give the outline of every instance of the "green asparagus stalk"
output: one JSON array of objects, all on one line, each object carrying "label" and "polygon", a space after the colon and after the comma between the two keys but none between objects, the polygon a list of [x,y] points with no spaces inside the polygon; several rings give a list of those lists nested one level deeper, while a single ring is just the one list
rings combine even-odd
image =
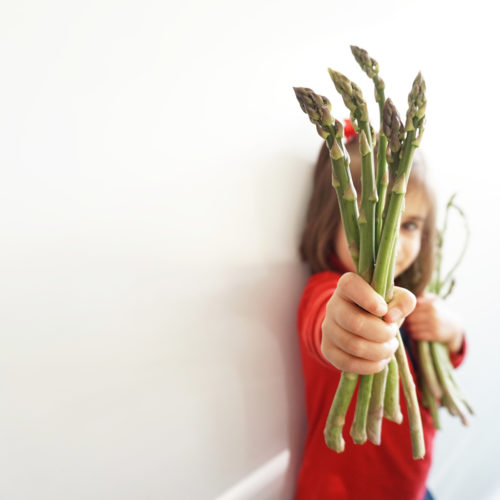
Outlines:
[{"label": "green asparagus stalk", "polygon": [[388,184],[388,177],[386,160],[387,138],[383,129],[383,108],[385,101],[385,84],[379,75],[379,66],[376,60],[372,58],[368,55],[367,51],[356,46],[351,46],[351,50],[356,60],[361,68],[374,83],[375,99],[379,107],[380,124],[379,143],[377,158],[377,176],[376,180],[377,188],[377,193],[379,202],[377,206],[376,219],[376,234],[375,243],[377,251],[381,234],[383,210],[385,205],[386,195]]},{"label": "green asparagus stalk", "polygon": [[[373,406],[377,400],[379,406],[376,411],[370,410],[367,426],[370,430],[368,436],[371,442],[378,445],[381,441],[382,422],[382,418],[384,414],[384,409],[385,395],[376,392],[382,390],[388,391],[393,391],[393,394],[387,395],[387,400],[394,404],[394,409],[398,411],[394,417],[403,419],[399,406],[399,378],[397,385],[389,384],[388,390],[386,387],[387,385],[386,381],[389,371],[382,370],[374,375],[374,389],[372,394]],[[388,304],[393,298],[395,266],[397,239],[395,239],[392,246],[389,270],[386,281],[385,288],[385,299]],[[397,366],[396,357],[391,362]]]},{"label": "green asparagus stalk", "polygon": [[460,405],[461,401],[455,391],[455,387],[450,378],[450,372],[446,368],[446,361],[444,356],[448,357],[448,352],[445,346],[437,342],[431,342],[430,347],[436,360],[435,367],[445,395],[445,399],[448,409],[452,415],[457,415],[465,426],[469,425],[465,414]]},{"label": "green asparagus stalk", "polygon": [[342,372],[340,380],[332,404],[330,408],[324,432],[325,441],[328,447],[337,452],[343,452],[345,447],[345,442],[342,435],[342,431],[345,421],[345,416],[357,384],[359,376],[353,373]]},{"label": "green asparagus stalk", "polygon": [[[358,215],[356,192],[351,178],[347,160],[343,150],[342,142],[343,128],[339,121],[334,121],[330,114],[331,105],[327,98],[314,93],[310,88],[295,87],[294,90],[302,110],[307,113],[312,123],[314,123],[320,136],[325,140],[330,152],[330,156],[332,164],[332,183],[337,193],[343,225],[353,261],[357,264],[359,252],[359,232],[357,223]],[[356,387],[359,376],[353,373],[343,372],[330,409],[324,433],[327,446],[338,453],[344,450],[345,444],[342,433],[346,413]]]},{"label": "green asparagus stalk", "polygon": [[[379,200],[376,211],[376,228],[375,241],[376,253],[378,253],[382,228],[387,189],[389,184],[389,172],[387,166],[387,153],[389,153],[392,169],[391,173],[392,185],[394,181],[394,166],[399,159],[398,155],[404,132],[402,124],[397,115],[391,116],[384,115],[385,93],[385,84],[379,76],[379,67],[377,61],[369,56],[366,50],[351,45],[352,53],[363,71],[374,81],[375,99],[379,106],[380,125],[379,142],[377,161],[377,191]],[[375,444],[379,444],[381,440],[382,417],[385,412],[392,420],[399,420],[402,416],[399,409],[399,377],[394,384],[390,380],[386,387],[386,382],[389,370],[384,370],[374,375],[372,399],[369,416],[367,422],[369,439]],[[385,287],[381,284],[381,289],[385,289],[386,302],[392,299],[394,275],[395,249],[395,243],[391,255],[390,273],[388,271]],[[393,392],[386,397],[378,392],[384,388]],[[387,150],[388,137],[392,138],[393,150]],[[391,407],[387,413],[383,408],[386,400]],[[392,363],[392,372],[396,364],[395,359]],[[375,410],[376,403],[382,407]]]},{"label": "green asparagus stalk", "polygon": [[367,432],[367,422],[372,391],[373,379],[373,375],[362,375],[358,391],[358,395],[356,405],[354,419],[350,430],[350,434],[355,444],[361,444],[365,443],[368,437]]},{"label": "green asparagus stalk", "polygon": [[[399,165],[400,153],[404,139],[404,128],[395,107],[390,99],[387,99],[383,111],[383,126],[387,137],[391,138],[391,143],[387,151],[387,156],[389,165],[391,192],[396,182],[396,175]],[[397,239],[398,232],[394,235],[386,263],[387,267],[380,283],[373,282],[372,285],[380,293],[385,293],[385,298],[386,302],[390,302],[393,297],[394,279]],[[382,418],[384,411],[371,411],[370,413],[367,424],[371,430],[369,437],[374,444],[379,444],[381,439]],[[393,394],[388,395],[386,400],[395,406],[397,400],[397,407],[399,410],[399,385],[389,384],[388,390],[393,391]],[[374,386],[378,388],[385,387],[386,383],[387,372],[382,371],[374,375]],[[380,394],[374,397],[381,404],[385,401],[385,397],[383,401]],[[396,226],[399,229],[401,215],[403,208],[401,208]],[[399,418],[400,411],[393,416],[393,418]],[[389,207],[384,211],[387,213]]]},{"label": "green asparagus stalk", "polygon": [[444,344],[439,343],[435,343],[436,345],[434,351],[440,354],[442,364],[444,368],[451,387],[454,393],[461,402],[469,412],[473,416],[474,412],[472,408],[466,400],[462,392],[459,388],[453,376],[453,367],[450,360],[449,356],[449,352],[447,348]]},{"label": "green asparagus stalk", "polygon": [[373,376],[373,383],[372,392],[370,400],[369,413],[367,421],[367,434],[368,438],[373,444],[380,445],[381,443],[381,436],[382,420],[384,412],[384,398],[386,390],[387,377],[388,373],[388,368],[387,366],[382,370]]},{"label": "green asparagus stalk", "polygon": [[[464,256],[468,243],[470,232],[464,212],[454,203],[455,195],[447,202],[443,227],[437,234],[436,266],[433,278],[428,290],[444,299],[450,294],[455,283],[453,275]],[[458,386],[453,375],[454,370],[449,358],[448,350],[443,344],[434,342],[418,342],[418,348],[421,368],[424,376],[421,381],[422,393],[429,392],[445,406],[452,415],[459,416],[463,424],[467,425],[464,407],[470,414],[474,413]],[[465,240],[458,258],[443,280],[441,277],[442,269],[442,253],[444,238],[448,225],[449,214],[452,208],[458,212],[463,221],[466,235]],[[436,418],[433,414],[435,427],[439,428],[436,409]],[[438,391],[442,392],[440,398]],[[432,361],[429,362],[429,355]]]},{"label": "green asparagus stalk", "polygon": [[441,427],[438,411],[438,406],[435,399],[431,393],[427,384],[426,385],[423,380],[420,383],[422,389],[423,405],[428,408],[431,414],[433,421],[434,427],[439,430]]},{"label": "green asparagus stalk", "polygon": [[432,397],[439,400],[442,396],[443,392],[435,370],[434,361],[431,352],[430,343],[425,341],[421,341],[417,343],[418,356],[419,355],[420,366],[423,376],[423,381]]},{"label": "green asparagus stalk", "polygon": [[[340,73],[329,69],[329,74],[336,88],[350,112],[352,124],[360,136],[360,148],[362,168],[361,176],[362,186],[360,215],[358,221],[360,236],[360,251],[358,267],[358,272],[369,284],[372,277],[375,254],[375,229],[376,207],[378,201],[374,175],[373,140],[374,135],[369,120],[366,103],[358,86]],[[361,379],[354,418],[350,433],[355,443],[361,444],[367,440],[366,425],[373,380],[373,375],[363,375]]]},{"label": "green asparagus stalk", "polygon": [[418,459],[423,458],[425,454],[425,444],[423,436],[423,431],[415,385],[412,378],[407,359],[403,342],[400,334],[397,334],[399,347],[395,353],[403,388],[404,395],[407,403],[412,449],[413,458]]},{"label": "green asparagus stalk", "polygon": [[370,281],[374,263],[375,249],[375,213],[377,197],[374,180],[373,135],[368,115],[367,106],[360,89],[356,84],[340,73],[329,69],[329,73],[337,90],[341,95],[351,114],[351,122],[360,135],[360,149],[362,161],[362,181],[361,208],[358,222],[360,234],[360,251],[358,269],[359,274],[368,282]]},{"label": "green asparagus stalk", "polygon": [[386,386],[386,390],[384,398],[384,417],[389,420],[397,423],[401,423],[403,419],[403,416],[400,409],[399,398],[399,377],[398,366],[395,358],[393,358],[388,366],[388,372]]},{"label": "green asparagus stalk", "polygon": [[[388,268],[394,264],[391,260],[394,241],[398,234],[400,222],[414,151],[419,145],[423,133],[426,103],[425,94],[425,83],[420,72],[415,79],[408,98],[409,107],[406,118],[405,135],[398,164],[395,170],[395,179],[391,191],[386,216],[384,220],[379,250],[377,256],[372,284],[376,291],[387,283],[387,273],[392,271]],[[425,446],[423,438],[423,432],[415,386],[409,368],[400,333],[398,332],[397,337],[400,346],[396,352],[396,358],[403,386],[404,395],[407,401],[408,414],[412,441],[412,449],[414,458],[422,458],[425,453]],[[387,116],[397,116],[397,112],[391,101],[387,98],[385,106]]]},{"label": "green asparagus stalk", "polygon": [[[468,246],[470,235],[470,231],[465,214],[461,208],[454,202],[456,194],[453,194],[447,203],[445,212],[445,216],[442,230],[438,232],[437,238],[436,261],[436,269],[429,290],[444,299],[450,294],[454,284],[453,276],[456,270],[462,261]],[[458,212],[462,220],[465,232],[465,239],[461,251],[454,264],[450,269],[444,278],[441,278],[442,266],[442,251],[444,243],[444,238],[447,230],[450,211],[452,208]],[[447,292],[444,292],[444,287],[448,285],[449,288]]]},{"label": "green asparagus stalk", "polygon": [[359,231],[357,223],[358,216],[357,197],[345,156],[345,152],[342,144],[343,128],[340,122],[331,117],[331,103],[326,97],[316,94],[310,88],[294,87],[295,94],[302,110],[309,116],[311,122],[316,125],[318,133],[326,142],[332,161],[332,184],[337,193],[341,214],[342,221],[351,255],[356,266],[359,258]]}]

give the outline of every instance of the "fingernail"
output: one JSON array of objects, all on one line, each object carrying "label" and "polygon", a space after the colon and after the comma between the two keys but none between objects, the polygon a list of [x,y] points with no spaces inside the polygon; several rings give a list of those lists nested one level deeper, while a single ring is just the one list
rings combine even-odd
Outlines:
[{"label": "fingernail", "polygon": [[376,309],[375,315],[379,316],[380,318],[387,310],[387,304],[383,303],[378,303]]}]

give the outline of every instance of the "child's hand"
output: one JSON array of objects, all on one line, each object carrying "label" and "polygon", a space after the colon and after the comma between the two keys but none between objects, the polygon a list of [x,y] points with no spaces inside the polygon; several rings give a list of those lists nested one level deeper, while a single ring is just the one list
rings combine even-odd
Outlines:
[{"label": "child's hand", "polygon": [[[326,359],[340,370],[360,374],[368,374],[380,372],[391,359],[398,346],[396,337],[398,326],[407,315],[414,309],[416,300],[414,295],[406,289],[394,287],[394,298],[389,304],[367,283],[357,274],[351,272],[343,274],[338,283],[337,288],[327,305],[325,319],[322,325],[322,341],[321,350]],[[380,318],[384,317],[385,321]]]},{"label": "child's hand", "polygon": [[414,311],[406,320],[405,327],[412,338],[416,340],[431,341],[437,341],[446,344],[451,352],[455,353],[459,351],[462,345],[464,334],[464,330],[459,319],[445,306],[443,300],[434,294],[426,293],[417,298],[417,304]]}]

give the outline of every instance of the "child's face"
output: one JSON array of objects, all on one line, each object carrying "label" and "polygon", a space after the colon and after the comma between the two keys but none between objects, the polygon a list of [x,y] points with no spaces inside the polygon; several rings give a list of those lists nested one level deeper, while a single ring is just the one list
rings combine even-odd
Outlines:
[{"label": "child's face", "polygon": [[[396,260],[395,277],[399,276],[410,267],[417,257],[420,251],[421,245],[422,234],[429,207],[425,197],[417,190],[413,189],[409,189],[405,198],[405,210],[402,216],[397,247]],[[355,267],[351,258],[342,224],[339,224],[337,231],[335,246],[338,257],[346,269],[355,272]]]}]

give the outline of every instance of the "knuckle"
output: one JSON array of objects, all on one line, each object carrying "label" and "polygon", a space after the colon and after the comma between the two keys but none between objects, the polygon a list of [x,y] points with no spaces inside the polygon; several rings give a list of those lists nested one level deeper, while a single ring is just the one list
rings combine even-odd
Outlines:
[{"label": "knuckle", "polygon": [[374,363],[370,362],[358,362],[356,366],[356,373],[360,374],[361,375],[370,375],[374,373],[376,373],[376,369],[374,367]]},{"label": "knuckle", "polygon": [[329,300],[326,305],[325,312],[326,317],[333,317],[337,306],[337,300],[336,302],[335,294],[333,294],[331,298]]},{"label": "knuckle", "polygon": [[330,345],[325,338],[325,336],[323,335],[321,340],[321,344],[320,346],[321,352],[325,358],[329,360],[330,361],[331,354],[330,351]]},{"label": "knuckle", "polygon": [[381,355],[382,355],[383,359],[385,359],[393,355],[395,351],[394,344],[395,343],[389,342],[388,342],[384,344],[383,347]]},{"label": "knuckle", "polygon": [[351,354],[359,358],[364,358],[366,354],[366,350],[363,344],[363,342],[357,339],[353,338],[351,338],[348,342],[348,349]]},{"label": "knuckle", "polygon": [[334,366],[340,370],[344,370],[345,368],[342,362],[342,360],[337,351],[334,347],[330,345],[330,346],[323,348],[323,345],[322,348],[322,353],[325,359]]},{"label": "knuckle", "polygon": [[383,332],[382,336],[384,340],[388,340],[393,339],[396,337],[399,330],[398,326],[394,323],[385,323],[384,325]]},{"label": "knuckle", "polygon": [[404,292],[404,296],[406,301],[406,305],[408,309],[409,313],[415,309],[417,302],[416,296],[410,291],[403,288]]},{"label": "knuckle", "polygon": [[371,296],[367,301],[366,306],[370,311],[375,311],[378,309],[379,303],[377,299],[375,297]]},{"label": "knuckle", "polygon": [[349,331],[355,334],[359,334],[364,331],[363,330],[365,325],[365,320],[361,314],[351,314],[353,315],[349,315],[347,322]]},{"label": "knuckle", "polygon": [[343,290],[349,289],[355,281],[356,277],[356,274],[351,272],[347,272],[342,275],[338,282],[337,286],[341,288]]},{"label": "knuckle", "polygon": [[[417,303],[417,299],[415,295],[409,290],[402,287],[395,287],[395,297],[398,298],[394,301],[404,308],[406,314],[408,314],[415,309]],[[396,294],[397,291],[397,296]]]}]

